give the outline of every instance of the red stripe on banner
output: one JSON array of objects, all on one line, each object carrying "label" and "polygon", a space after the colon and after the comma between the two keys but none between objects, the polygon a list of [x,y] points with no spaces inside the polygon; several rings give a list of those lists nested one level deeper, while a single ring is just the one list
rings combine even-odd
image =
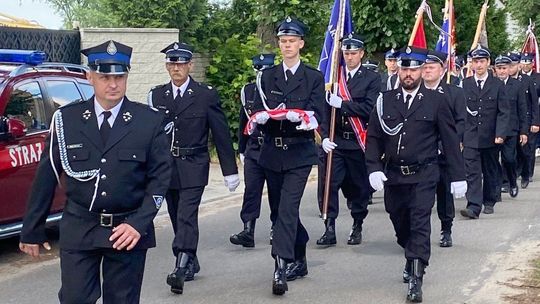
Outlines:
[{"label": "red stripe on banner", "polygon": [[[358,117],[348,117],[359,144],[363,151],[365,151],[366,145],[367,131],[364,126],[360,118]],[[338,94],[343,100],[343,102],[350,102],[352,99],[347,87],[345,75],[345,68],[342,66],[340,66],[338,81]]]}]

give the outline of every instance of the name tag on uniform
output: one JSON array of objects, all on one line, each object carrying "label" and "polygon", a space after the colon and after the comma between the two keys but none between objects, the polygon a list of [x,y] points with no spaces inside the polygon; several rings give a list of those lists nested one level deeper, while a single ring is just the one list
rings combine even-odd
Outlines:
[{"label": "name tag on uniform", "polygon": [[83,144],[81,143],[77,144],[73,144],[69,145],[68,144],[66,148],[69,149],[74,149],[83,148]]},{"label": "name tag on uniform", "polygon": [[272,90],[271,93],[272,94],[283,96],[283,92],[275,91]]}]

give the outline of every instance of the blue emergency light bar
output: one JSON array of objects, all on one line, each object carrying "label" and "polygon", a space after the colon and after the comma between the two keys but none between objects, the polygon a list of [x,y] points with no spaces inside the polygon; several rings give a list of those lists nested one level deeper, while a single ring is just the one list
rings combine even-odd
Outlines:
[{"label": "blue emergency light bar", "polygon": [[47,59],[47,55],[45,52],[39,51],[18,50],[8,49],[0,49],[0,62],[9,63],[20,63],[33,65],[37,65],[43,63]]}]

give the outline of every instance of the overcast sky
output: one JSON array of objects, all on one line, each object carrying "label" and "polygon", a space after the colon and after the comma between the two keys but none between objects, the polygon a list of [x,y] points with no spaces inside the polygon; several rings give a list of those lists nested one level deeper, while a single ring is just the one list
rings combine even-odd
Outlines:
[{"label": "overcast sky", "polygon": [[17,17],[35,21],[47,28],[54,29],[58,29],[62,27],[62,19],[59,14],[56,13],[55,10],[43,1],[35,0],[0,0],[0,12]]}]

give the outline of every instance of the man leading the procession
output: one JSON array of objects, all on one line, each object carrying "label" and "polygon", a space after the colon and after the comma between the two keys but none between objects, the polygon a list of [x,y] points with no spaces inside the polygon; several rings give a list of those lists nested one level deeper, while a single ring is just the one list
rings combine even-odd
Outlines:
[{"label": "man leading the procession", "polygon": [[475,75],[467,78],[463,82],[463,87],[466,98],[467,117],[463,143],[463,153],[468,184],[467,199],[467,207],[459,212],[462,216],[472,219],[478,219],[484,205],[484,214],[493,214],[494,206],[500,194],[500,177],[499,150],[507,134],[510,116],[510,107],[504,91],[504,83],[490,74],[488,70],[491,55],[488,49],[479,45],[469,53],[467,57],[471,59]]},{"label": "man leading the procession", "polygon": [[[448,56],[445,53],[429,50],[426,61],[423,67],[422,75],[425,87],[429,89],[434,90],[446,96],[446,100],[450,102],[449,106],[453,116],[460,145],[462,144],[465,125],[466,112],[465,103],[465,97],[462,89],[452,84],[447,84],[445,76],[445,64]],[[453,221],[455,214],[454,198],[451,192],[451,182],[448,167],[449,165],[445,156],[444,150],[440,145],[439,150],[438,161],[440,168],[441,177],[437,184],[436,198],[437,204],[437,213],[441,223],[441,234],[439,244],[442,247],[451,247],[453,244],[451,235]]]},{"label": "man leading the procession", "polygon": [[193,67],[192,59],[193,49],[190,45],[175,42],[163,49],[166,61],[165,66],[171,78],[169,83],[155,87],[149,92],[148,103],[156,108],[165,115],[164,128],[168,135],[169,145],[162,153],[173,155],[173,163],[171,184],[167,196],[167,205],[175,235],[172,247],[176,261],[174,270],[167,278],[167,284],[171,286],[171,291],[180,295],[183,291],[184,281],[191,281],[200,269],[197,257],[197,250],[199,233],[198,226],[198,211],[204,189],[208,183],[209,165],[208,137],[211,130],[218,155],[225,185],[232,193],[240,184],[235,156],[227,122],[221,107],[217,91],[211,87],[195,81],[189,75]]},{"label": "man leading the procession", "polygon": [[371,114],[369,123],[366,156],[370,184],[377,191],[384,190],[385,209],[389,214],[395,230],[398,244],[404,248],[406,261],[403,278],[408,284],[407,301],[422,302],[422,287],[424,271],[429,262],[430,254],[430,218],[435,196],[436,188],[440,175],[437,161],[440,139],[447,160],[452,192],[456,198],[464,197],[467,187],[463,170],[463,162],[460,153],[459,141],[451,111],[446,96],[436,91],[426,89],[422,84],[422,67],[426,59],[427,50],[413,47],[406,47],[399,51],[400,79],[400,88],[380,94],[375,110]]},{"label": "man leading the procession", "polygon": [[304,46],[305,24],[288,16],[277,28],[278,43],[283,59],[283,63],[263,71],[261,82],[261,96],[268,109],[283,109],[279,115],[269,115],[277,112],[262,111],[254,115],[254,120],[264,134],[264,141],[258,163],[265,168],[268,179],[268,185],[277,185],[280,195],[278,213],[275,225],[272,246],[272,255],[275,260],[275,268],[272,290],[275,295],[283,295],[288,289],[287,280],[293,280],[308,273],[306,257],[306,244],[309,239],[308,234],[300,220],[299,208],[301,200],[312,166],[317,164],[317,152],[314,139],[314,131],[321,119],[324,96],[324,79],[320,72],[302,63],[300,59],[300,51]]},{"label": "man leading the procession", "polygon": [[[103,292],[103,304],[139,303],[147,249],[156,246],[153,221],[162,203],[170,181],[171,158],[162,152],[167,146],[166,136],[162,128],[163,115],[145,105],[131,101],[125,96],[132,48],[110,40],[100,45],[80,51],[88,57],[89,72],[86,77],[94,89],[95,95],[88,100],[69,104],[60,108],[54,115],[45,151],[42,155],[32,190],[22,231],[20,247],[22,251],[33,256],[39,256],[39,246],[48,247],[45,234],[45,218],[49,211],[57,184],[62,183],[67,195],[67,200],[60,225],[60,261],[62,285],[59,294],[59,303],[96,303]],[[62,172],[67,176],[61,181],[60,176]],[[103,287],[99,282],[103,276]]]},{"label": "man leading the procession", "polygon": [[[241,91],[241,97],[242,105],[239,116],[239,130],[238,134],[239,142],[239,152],[241,161],[244,167],[244,180],[245,188],[240,216],[244,226],[244,230],[230,237],[230,243],[237,245],[241,245],[244,247],[255,247],[255,242],[254,236],[256,220],[260,215],[262,195],[265,182],[269,182],[264,169],[258,163],[261,147],[264,141],[264,134],[259,129],[255,129],[251,135],[246,135],[244,132],[247,124],[252,115],[264,109],[261,101],[256,82],[253,82],[244,86]],[[268,185],[268,193],[268,199],[270,207],[270,217],[272,225],[270,236],[270,242],[272,242],[273,227],[275,223],[277,214],[277,210],[279,203],[279,187]],[[253,67],[257,74],[258,80],[261,72],[266,69],[274,66],[275,54],[260,54],[252,58]]]},{"label": "man leading the procession", "polygon": [[[322,140],[322,148],[326,154],[333,150],[331,179],[327,218],[325,222],[326,230],[322,237],[317,241],[317,245],[327,246],[336,244],[335,221],[339,212],[339,190],[341,189],[351,209],[351,215],[354,220],[347,244],[356,246],[362,242],[362,224],[368,213],[367,207],[371,192],[365,164],[365,142],[359,143],[360,140],[353,128],[353,123],[359,123],[365,128],[380,90],[380,76],[360,63],[364,54],[364,42],[360,36],[352,34],[342,40],[342,52],[346,67],[347,86],[352,100],[345,100],[334,94],[330,95],[325,106],[325,115],[321,126]],[[330,118],[332,107],[336,108],[335,133],[333,142],[329,140]],[[323,169],[319,171],[324,178],[326,169],[323,163]],[[320,209],[322,212],[322,200],[319,200]]]}]

